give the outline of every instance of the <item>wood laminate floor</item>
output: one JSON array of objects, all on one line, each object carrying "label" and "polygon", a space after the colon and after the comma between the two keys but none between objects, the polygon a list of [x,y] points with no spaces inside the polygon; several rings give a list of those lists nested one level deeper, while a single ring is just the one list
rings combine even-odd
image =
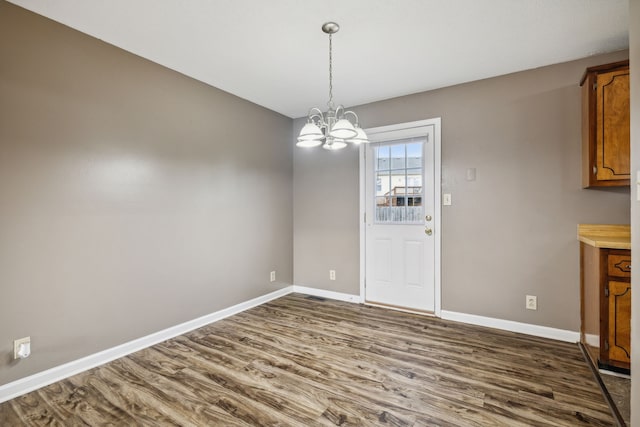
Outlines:
[{"label": "wood laminate floor", "polygon": [[311,299],[299,294],[292,294],[43,388],[0,405],[1,426],[149,425],[224,426],[269,425],[301,426],[332,425],[453,426],[614,426],[614,421],[596,383],[577,345],[355,304]]}]

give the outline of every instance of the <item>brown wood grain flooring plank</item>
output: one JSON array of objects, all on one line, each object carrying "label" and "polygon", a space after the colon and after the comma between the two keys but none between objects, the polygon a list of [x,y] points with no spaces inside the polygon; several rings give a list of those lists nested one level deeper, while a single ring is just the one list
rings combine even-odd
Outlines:
[{"label": "brown wood grain flooring plank", "polygon": [[[308,381],[301,377],[295,377],[280,369],[277,362],[273,364],[262,364],[260,359],[268,357],[280,361],[277,357],[259,351],[252,358],[252,363],[244,368],[244,372],[257,374],[250,378],[257,384],[262,383],[269,388],[270,394],[266,400],[267,404],[280,411],[291,412],[290,416],[297,419],[299,423],[307,423],[321,414],[333,402],[340,401],[340,396],[326,388],[318,387],[316,375],[312,381]],[[203,366],[211,372],[215,371],[216,379],[225,383],[225,387],[234,390],[238,393],[257,401],[265,402],[264,396],[253,393],[251,389],[241,384],[250,380],[242,378],[238,380],[231,378],[230,371],[219,372],[216,364]],[[372,417],[376,419],[384,412],[384,408],[378,408],[378,412],[369,411],[365,414],[361,413],[361,418]],[[276,369],[267,373],[260,367],[278,365]],[[411,421],[407,420],[400,425],[413,425]],[[402,419],[397,416],[391,417],[392,413],[389,413],[389,419]],[[237,377],[245,377],[244,373],[234,375]],[[315,407],[315,411],[310,411],[311,407]],[[334,383],[330,389],[336,388]],[[277,349],[273,348],[274,353],[277,353]],[[214,350],[208,350],[210,354]],[[274,397],[278,398],[274,402]]]},{"label": "brown wood grain flooring plank", "polygon": [[[269,375],[270,381],[275,382],[274,378],[294,371],[299,379],[290,376],[282,382],[290,386],[295,382],[305,382],[313,386],[317,389],[321,389],[319,380],[324,380],[332,376],[331,383],[323,390],[334,396],[340,388],[334,378],[340,378],[333,374],[330,365],[317,364],[312,361],[316,356],[306,357],[293,353],[281,357],[273,356],[278,353],[279,348],[287,348],[287,343],[281,342],[279,346],[273,346],[260,342],[254,338],[250,340],[246,339],[246,335],[235,336],[237,343],[226,343],[220,347],[227,349],[235,348],[237,352],[249,356],[249,360],[254,360],[251,366],[261,372],[272,368]],[[322,369],[308,369],[304,368],[305,363],[298,364],[294,369],[288,361],[292,360],[291,356],[298,360],[307,360],[316,367],[322,365]],[[384,408],[378,408],[374,419],[384,416]],[[352,377],[353,383],[358,383],[366,379]],[[351,393],[347,393],[351,400],[359,400]],[[240,330],[234,326],[230,333],[232,334]],[[364,389],[368,394],[372,391],[370,387]],[[302,391],[305,387],[300,387],[296,389]],[[392,419],[388,411],[387,419]],[[216,340],[213,345],[220,341]],[[289,353],[285,349],[284,353]]]},{"label": "brown wood grain flooring plank", "polygon": [[0,420],[16,425],[214,425],[235,426],[258,425],[311,426],[333,425],[378,426],[603,426],[616,425],[579,350],[571,344],[362,305],[333,301],[308,300],[304,295],[292,294],[175,338],[0,405]]},{"label": "brown wood grain flooring plank", "polygon": [[137,425],[148,425],[154,422],[170,426],[178,426],[180,421],[165,414],[163,406],[159,403],[159,399],[153,397],[155,391],[151,385],[145,387],[133,379],[133,375],[129,375],[125,378],[121,377],[111,363],[94,370],[83,378],[72,377],[68,380],[75,386],[83,386],[87,392],[85,398],[91,407],[102,416],[116,419],[119,423]]},{"label": "brown wood grain flooring plank", "polygon": [[19,415],[19,413],[14,410],[15,403],[13,402],[17,399],[13,399],[12,401],[6,402],[4,404],[0,404],[0,421],[5,424],[9,426],[17,426],[21,424],[21,418]]},{"label": "brown wood grain flooring plank", "polygon": [[[437,370],[434,375],[449,371],[460,376],[466,376],[470,373],[484,376],[481,379],[487,382],[496,381],[502,381],[501,386],[509,385],[513,391],[520,391],[525,390],[537,394],[550,396],[552,392],[550,386],[543,386],[506,375],[492,365],[489,366],[490,370],[475,367],[471,368],[464,366],[470,360],[464,360],[459,363],[446,362],[439,358],[426,358],[410,353],[405,349],[397,349],[389,347],[383,347],[373,341],[366,348],[366,352],[353,352],[354,348],[350,348],[353,353],[352,357],[368,358],[370,360],[377,359],[382,366],[388,366],[388,361],[401,362],[406,369],[407,375],[415,375],[415,366],[419,365],[425,368],[436,366]],[[344,350],[339,344],[351,342],[354,337],[342,338],[327,331],[307,331],[308,336],[304,336],[305,341],[320,340],[324,346],[331,346],[337,343],[340,348],[333,348],[333,352],[339,352]],[[278,326],[271,326],[271,332],[277,332],[281,343],[289,345],[302,333],[300,324],[297,331],[289,331]],[[248,328],[249,323],[244,323],[246,333],[252,332]],[[283,337],[288,335],[290,340],[285,342]],[[268,338],[270,334],[266,333],[262,336]],[[238,318],[237,320],[242,324],[242,320]]]},{"label": "brown wood grain flooring plank", "polygon": [[105,418],[105,414],[101,414],[89,405],[85,398],[85,390],[71,386],[68,381],[60,381],[36,391],[36,394],[44,400],[53,410],[56,415],[56,419],[63,425],[72,426],[85,426],[94,424],[99,420],[104,422]]},{"label": "brown wood grain flooring plank", "polygon": [[[534,355],[543,356],[548,354],[550,350],[557,352],[557,347],[564,347],[571,352],[564,357],[574,356],[575,360],[583,361],[580,354],[573,351],[573,345],[555,341],[550,342],[554,345],[549,345],[550,340],[542,340],[538,338],[510,332],[445,321],[435,318],[398,312],[399,319],[390,319],[386,316],[381,308],[364,306],[359,310],[366,310],[366,316],[357,316],[358,321],[348,321],[350,312],[341,317],[327,315],[327,313],[337,313],[336,309],[323,310],[322,316],[318,316],[316,311],[312,307],[296,304],[294,299],[292,304],[277,301],[256,308],[256,313],[260,310],[271,310],[276,307],[284,308],[283,313],[278,317],[295,316],[297,312],[303,312],[314,316],[314,323],[347,324],[352,327],[370,331],[374,334],[383,336],[398,337],[408,341],[413,340],[422,341],[433,345],[446,344],[440,347],[446,350],[450,350],[457,347],[462,353],[470,353],[475,350],[491,349],[494,344],[505,339],[509,341],[509,346],[495,349],[502,353],[533,359]],[[458,336],[465,336],[464,344],[459,341]],[[544,345],[534,345],[539,342]]]},{"label": "brown wood grain flooring plank", "polygon": [[[463,413],[468,410],[471,411],[477,410],[478,409],[468,405],[453,404],[457,400],[454,396],[457,390],[456,388],[452,388],[444,391],[446,395],[445,404],[445,408],[450,412],[456,412]],[[429,388],[430,395],[425,399],[420,402],[423,408],[428,408],[431,403],[432,404],[437,401],[438,394],[444,392],[439,388]],[[407,363],[407,368],[405,372],[400,371],[398,378],[404,379],[405,386],[410,385],[405,383],[412,379],[417,375],[414,371],[420,371],[420,369],[414,369],[413,365]],[[343,374],[348,382],[350,384],[357,384],[358,380],[345,374]],[[480,425],[486,425],[489,423],[492,425],[499,425],[494,418],[493,420],[486,420]],[[285,342],[285,347],[289,348],[294,344],[291,342]],[[234,326],[236,330],[242,330],[238,326]],[[246,328],[245,333],[251,333],[251,331]],[[513,423],[506,423],[503,425],[513,425]],[[351,388],[352,394],[354,386],[352,385]],[[386,359],[383,364],[389,362]],[[476,418],[483,418],[481,417],[476,415]],[[482,405],[482,401],[480,401],[480,406]],[[279,339],[282,340],[281,334]],[[460,385],[459,381],[456,385]],[[335,369],[340,369],[336,367]]]},{"label": "brown wood grain flooring plank", "polygon": [[575,388],[575,383],[573,385]]},{"label": "brown wood grain flooring plank", "polygon": [[[326,366],[322,367],[323,370],[332,372],[331,384],[333,387],[346,385],[336,390],[348,389],[344,394],[348,396],[359,396],[359,399],[373,399],[366,392],[375,391],[377,395],[382,395],[387,406],[394,404],[400,406],[407,405],[406,394],[403,400],[395,401],[395,396],[391,394],[382,382],[384,378],[361,387],[364,378],[352,375],[351,371],[357,372],[358,368],[349,369],[347,360],[331,360]],[[444,391],[437,388],[429,388],[429,394],[424,394],[421,400],[415,402],[422,412],[433,406],[440,411],[456,413],[455,422],[460,422],[460,418],[464,419],[464,414],[469,412],[476,413],[475,419],[491,418],[478,425],[514,425],[510,422],[501,423],[492,414],[477,414],[478,409],[482,407],[483,401],[474,397],[477,408],[464,404],[465,398],[456,399],[457,390],[451,389]],[[416,384],[410,384],[416,375],[410,372],[411,366],[404,372],[400,372],[397,376],[406,388],[425,389],[425,383]],[[246,339],[247,334],[252,334],[252,340],[245,340],[245,342],[253,342],[259,340],[257,330],[245,329],[233,324],[233,331],[241,331]],[[294,354],[287,357],[303,361],[310,360],[317,367],[322,366],[322,362],[308,358],[300,358]],[[282,347],[286,349],[292,347],[289,342],[285,341],[280,337]],[[277,347],[264,347],[265,343],[261,343],[261,347],[269,351],[277,351]],[[326,378],[319,378],[315,381],[322,384]],[[446,397],[437,396],[440,393],[445,393]],[[389,365],[384,365],[387,370]],[[362,390],[366,391],[362,396]],[[248,352],[243,349],[243,353]],[[344,366],[348,366],[345,371]]]},{"label": "brown wood grain flooring plank", "polygon": [[[179,414],[179,418],[193,425],[205,425],[212,420],[217,420],[229,426],[246,425],[216,406],[210,405],[211,395],[203,393],[200,388],[192,386],[190,382],[179,381],[180,375],[176,374],[169,378],[155,372],[146,361],[151,357],[150,352],[146,352],[144,357],[131,356],[117,361],[121,363],[117,368],[121,371],[128,371],[144,379],[156,389],[161,390],[169,397],[162,400],[162,406],[174,413]],[[184,421],[179,424],[184,425]]]},{"label": "brown wood grain flooring plank", "polygon": [[172,342],[171,351],[165,354],[175,354],[177,350],[182,352],[186,350],[189,354],[190,369],[195,370],[211,379],[218,384],[223,385],[225,389],[231,391],[248,400],[258,402],[280,414],[285,414],[294,421],[302,422],[316,418],[322,413],[322,407],[316,405],[316,401],[313,397],[305,399],[301,395],[293,393],[285,388],[276,386],[269,378],[252,376],[248,374],[249,368],[245,363],[230,365],[218,364],[220,354],[214,350],[191,340],[181,339],[180,342]]},{"label": "brown wood grain flooring plank", "polygon": [[[508,364],[503,363],[503,357],[493,357],[489,351],[485,352],[487,357],[476,357],[472,360],[466,360],[436,349],[428,348],[426,354],[433,353],[439,360],[453,360],[458,367],[472,361],[475,366],[501,374],[506,374],[517,378],[521,377],[529,381],[536,378],[544,377],[547,383],[557,382],[559,387],[566,387],[574,391],[584,385],[589,392],[597,394],[597,390],[593,390],[592,384],[580,355],[575,346],[567,348],[569,354],[577,358],[581,369],[580,376],[570,374],[576,367],[575,363],[561,365],[554,363],[562,371],[547,368],[555,367],[545,362],[541,367],[545,369],[538,369],[532,365],[533,361],[529,358],[523,357],[516,358],[509,354]],[[365,330],[358,330],[357,335],[363,340],[367,339],[367,334]],[[409,352],[417,353],[415,342],[410,345]],[[432,344],[426,343],[421,347],[436,347],[437,343]],[[563,359],[567,357],[567,351],[558,357]],[[544,356],[548,359],[549,349],[545,349]],[[588,382],[580,381],[576,382],[576,379],[586,378]],[[389,340],[384,339],[383,344],[388,347]],[[526,354],[526,349],[520,352]],[[375,340],[375,334],[371,339]],[[484,367],[480,366],[484,363]]]},{"label": "brown wood grain flooring plank", "polygon": [[[466,339],[464,346],[459,345],[455,346],[445,342],[444,347],[440,341],[445,341],[446,338],[439,340],[433,340],[421,342],[414,339],[412,341],[411,331],[407,331],[404,335],[396,331],[388,331],[373,330],[368,326],[351,324],[347,327],[353,329],[362,340],[372,337],[375,341],[379,341],[381,335],[389,334],[389,339],[385,337],[383,341],[385,345],[393,342],[393,340],[399,336],[403,336],[404,340],[404,345],[412,349],[418,349],[421,344],[430,351],[442,357],[451,355],[450,352],[451,348],[461,349],[455,353],[462,355],[468,355],[478,351],[484,351],[488,352],[493,351],[484,341],[481,348],[473,348],[474,344],[471,340]],[[523,368],[529,369],[531,364],[535,364],[536,360],[529,357],[520,357]],[[422,327],[417,333],[413,333],[414,337],[425,336],[425,331]],[[520,355],[530,353],[525,347],[518,351]],[[495,352],[496,358],[505,357],[499,352]],[[428,335],[434,335],[434,329],[430,327]],[[337,325],[334,329],[338,329],[341,325]],[[446,331],[447,337],[451,335]],[[509,353],[508,357],[514,356]],[[546,350],[543,354],[547,354]],[[547,363],[543,361],[539,363]]]}]

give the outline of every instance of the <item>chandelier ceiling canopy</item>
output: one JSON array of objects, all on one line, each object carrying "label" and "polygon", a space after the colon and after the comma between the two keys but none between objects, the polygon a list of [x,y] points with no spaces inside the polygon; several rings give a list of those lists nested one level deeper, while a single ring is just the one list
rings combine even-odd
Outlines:
[{"label": "chandelier ceiling canopy", "polygon": [[358,117],[355,112],[347,110],[341,105],[335,106],[333,101],[332,46],[332,37],[340,28],[336,22],[328,22],[322,25],[322,31],[329,35],[329,98],[327,111],[323,113],[321,109],[314,107],[309,110],[307,122],[301,130],[297,140],[297,147],[315,147],[322,145],[325,150],[338,150],[346,147],[348,143],[360,144],[369,142],[366,133],[359,126]]}]

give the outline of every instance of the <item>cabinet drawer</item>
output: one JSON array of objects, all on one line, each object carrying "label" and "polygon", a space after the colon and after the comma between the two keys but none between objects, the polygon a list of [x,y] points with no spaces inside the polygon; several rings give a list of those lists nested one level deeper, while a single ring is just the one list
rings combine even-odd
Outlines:
[{"label": "cabinet drawer", "polygon": [[631,277],[631,255],[608,254],[608,275],[618,277]]}]

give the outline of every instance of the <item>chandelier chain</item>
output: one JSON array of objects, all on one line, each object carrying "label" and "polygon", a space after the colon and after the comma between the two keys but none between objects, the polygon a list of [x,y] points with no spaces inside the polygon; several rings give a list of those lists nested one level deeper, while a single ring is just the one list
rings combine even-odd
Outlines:
[{"label": "chandelier chain", "polygon": [[332,110],[333,106],[333,95],[332,74],[332,34],[329,34],[329,100],[328,105]]}]

